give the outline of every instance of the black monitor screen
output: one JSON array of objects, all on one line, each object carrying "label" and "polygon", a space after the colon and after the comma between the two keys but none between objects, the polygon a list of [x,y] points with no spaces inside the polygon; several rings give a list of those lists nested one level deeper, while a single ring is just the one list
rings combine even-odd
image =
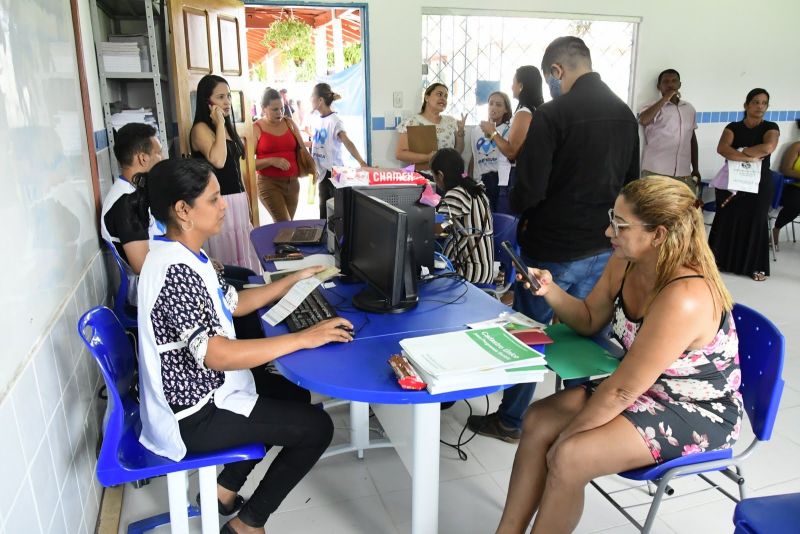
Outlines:
[{"label": "black monitor screen", "polygon": [[[404,262],[405,246],[407,231],[407,218],[404,212],[381,200],[371,197],[360,191],[354,191],[352,210],[353,223],[352,234],[353,249],[350,263],[357,276],[377,290],[387,299],[394,303],[399,300],[402,287],[402,267]],[[398,269],[401,283],[395,283]]]}]

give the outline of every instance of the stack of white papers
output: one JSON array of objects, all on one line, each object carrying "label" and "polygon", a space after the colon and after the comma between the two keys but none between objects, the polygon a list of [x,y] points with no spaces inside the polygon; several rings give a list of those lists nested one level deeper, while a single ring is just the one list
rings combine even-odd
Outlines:
[{"label": "stack of white papers", "polygon": [[459,390],[499,385],[542,381],[547,370],[544,355],[526,345],[507,332],[503,327],[496,327],[468,330],[401,340],[400,344],[409,360],[425,382],[430,393],[435,394]]},{"label": "stack of white papers", "polygon": [[111,118],[111,122],[114,129],[118,130],[127,124],[132,123],[144,123],[150,125],[158,130],[158,125],[151,108],[140,108],[136,109],[124,110],[120,112],[112,114]]},{"label": "stack of white papers", "polygon": [[142,72],[142,66],[140,58],[140,50],[137,42],[101,42],[98,46],[103,62],[105,72]]}]

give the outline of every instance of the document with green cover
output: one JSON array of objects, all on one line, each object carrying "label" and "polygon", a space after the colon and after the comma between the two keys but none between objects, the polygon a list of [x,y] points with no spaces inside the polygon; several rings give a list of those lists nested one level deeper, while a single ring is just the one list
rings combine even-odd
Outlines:
[{"label": "document with green cover", "polygon": [[491,328],[468,330],[404,339],[399,342],[415,367],[435,377],[483,371],[506,369],[546,364],[543,355],[521,342],[500,326]]},{"label": "document with green cover", "polygon": [[553,343],[547,346],[546,357],[548,367],[563,379],[571,379],[610,374],[619,366],[620,361],[593,340],[577,333],[570,327],[565,324],[561,323],[546,328],[546,333],[553,339]]}]

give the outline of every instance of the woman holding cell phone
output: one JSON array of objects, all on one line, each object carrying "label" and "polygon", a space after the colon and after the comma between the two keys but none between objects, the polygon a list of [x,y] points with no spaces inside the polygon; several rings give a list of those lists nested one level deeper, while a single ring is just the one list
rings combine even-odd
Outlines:
[{"label": "woman holding cell phone", "polygon": [[190,132],[190,143],[193,157],[204,159],[213,167],[228,207],[222,230],[216,235],[210,237],[205,247],[210,255],[223,264],[238,265],[260,273],[261,267],[249,239],[252,227],[248,197],[241,177],[240,162],[245,153],[244,146],[235,129],[235,121],[229,85],[224,78],[214,75],[205,75],[198,84],[196,95],[196,110],[193,125]]},{"label": "woman holding cell phone", "polygon": [[706,239],[703,216],[691,189],[669,177],[654,177],[625,185],[609,214],[607,233],[614,252],[597,284],[585,300],[576,299],[557,286],[548,270],[528,269],[542,287],[535,289],[518,276],[528,289],[546,300],[560,320],[584,336],[596,335],[610,323],[612,334],[626,351],[619,368],[606,378],[589,382],[583,386],[566,389],[530,405],[525,416],[521,440],[515,457],[507,498],[497,533],[524,532],[535,514],[532,533],[571,532],[578,524],[583,509],[584,487],[594,478],[667,461],[694,453],[733,447],[739,436],[742,417],[738,340],[731,312],[733,301],[723,282]]}]

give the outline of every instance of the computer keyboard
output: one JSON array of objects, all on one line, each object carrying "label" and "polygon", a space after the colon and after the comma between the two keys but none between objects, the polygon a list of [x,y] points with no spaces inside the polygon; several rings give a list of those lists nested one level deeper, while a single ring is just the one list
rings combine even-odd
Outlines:
[{"label": "computer keyboard", "polygon": [[316,228],[299,228],[294,230],[293,239],[299,241],[308,241],[312,240],[315,236]]},{"label": "computer keyboard", "polygon": [[337,317],[338,315],[333,307],[325,298],[319,290],[319,288],[315,288],[304,300],[285,320],[285,322],[290,332],[296,332],[312,326],[326,319]]}]

